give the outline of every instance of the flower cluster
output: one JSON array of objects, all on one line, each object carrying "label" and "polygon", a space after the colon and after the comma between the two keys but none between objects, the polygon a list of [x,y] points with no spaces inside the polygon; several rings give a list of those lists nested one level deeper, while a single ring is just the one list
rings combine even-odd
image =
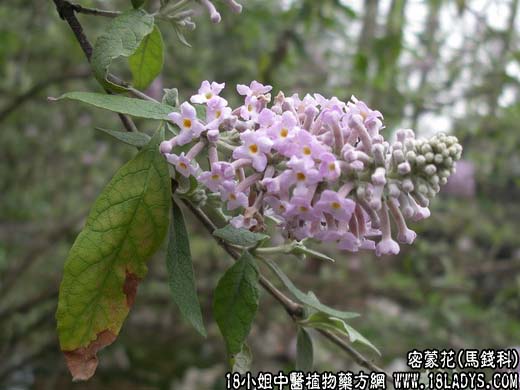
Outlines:
[{"label": "flower cluster", "polygon": [[[221,17],[220,13],[219,13],[211,0],[199,0],[207,9],[210,15],[210,18],[213,23],[218,23],[221,21]],[[242,6],[234,0],[224,0],[232,11],[236,13],[241,13],[242,9]]]},{"label": "flower cluster", "polygon": [[[185,8],[190,4],[186,1],[183,0],[175,2],[166,2],[161,8],[158,14],[159,17],[169,20],[177,26],[190,30],[194,30],[196,26],[192,19],[195,12],[193,9]],[[193,0],[198,2],[206,8],[213,23],[220,23],[221,19],[221,14],[219,13],[212,0]],[[242,6],[234,0],[223,0],[231,10],[233,12],[238,14],[242,12]]]},{"label": "flower cluster", "polygon": [[[328,99],[318,94],[300,97],[296,94],[286,98],[281,91],[271,102],[270,87],[254,81],[249,86],[237,85],[237,91],[243,98],[243,104],[233,110],[220,95],[225,85],[204,80],[197,94],[191,97],[190,102],[205,107],[205,118],[198,118],[195,107],[187,101],[182,104],[179,112],[170,113],[170,119],[181,130],[176,136],[162,143],[160,148],[177,173],[186,177],[193,176],[210,192],[218,195],[234,226],[263,231],[265,217],[274,220],[288,238],[299,240],[310,238],[335,244],[338,248],[351,251],[371,248],[377,255],[397,254],[400,248],[398,242],[411,244],[417,235],[407,227],[406,218],[416,221],[429,217],[428,202],[446,182],[462,152],[462,148],[455,137],[442,134],[428,140],[416,139],[412,130],[404,129],[396,131],[394,142],[388,143],[379,132],[383,129],[382,115],[354,97],[347,104],[335,97]],[[202,150],[207,150],[208,168],[203,171],[195,160]],[[174,153],[181,145],[193,144],[187,153]],[[392,219],[397,231],[395,242],[392,234]]]}]

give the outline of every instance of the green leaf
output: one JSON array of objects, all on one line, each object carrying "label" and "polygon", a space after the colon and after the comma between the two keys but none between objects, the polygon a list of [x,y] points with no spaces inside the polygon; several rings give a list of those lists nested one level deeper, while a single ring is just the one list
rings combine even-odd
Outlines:
[{"label": "green leaf", "polygon": [[313,292],[309,292],[306,294],[296,287],[286,274],[280,269],[276,263],[268,259],[263,259],[264,261],[277,276],[280,280],[294,296],[298,300],[302,303],[320,312],[343,319],[351,319],[359,316],[359,314],[351,312],[342,311],[331,308],[321,303]]},{"label": "green leaf", "polygon": [[163,104],[169,105],[173,107],[178,107],[179,105],[179,94],[177,88],[173,88],[171,89],[164,89],[164,95],[162,99]]},{"label": "green leaf", "polygon": [[335,262],[335,260],[327,255],[315,250],[309,248],[302,244],[298,244],[300,245],[297,245],[289,252],[297,256],[302,255],[307,255],[320,260],[323,260],[331,262]]},{"label": "green leaf", "polygon": [[168,120],[168,114],[174,111],[178,111],[176,108],[160,103],[145,100],[130,98],[122,96],[88,92],[69,92],[54,100],[70,99],[83,102],[94,106],[103,109],[142,118],[160,120]]},{"label": "green leaf", "polygon": [[173,27],[180,42],[191,49],[192,46],[187,40],[184,34],[184,33],[178,25],[174,22],[172,22]]},{"label": "green leaf", "polygon": [[194,272],[189,243],[189,237],[186,229],[182,212],[178,205],[172,201],[172,217],[170,225],[169,241],[166,260],[169,283],[173,298],[183,315],[194,327],[200,334],[206,337],[206,331],[203,322],[201,310],[196,290]]},{"label": "green leaf", "polygon": [[148,144],[150,140],[150,136],[144,133],[140,132],[136,132],[118,131],[96,127],[96,129],[105,133],[115,138],[120,141],[129,145],[138,147],[142,147]]},{"label": "green leaf", "polygon": [[162,36],[157,26],[155,26],[151,34],[147,35],[141,42],[141,43],[137,49],[129,58],[129,64],[131,72],[132,72],[133,84],[137,89],[146,89],[150,84],[160,73],[162,69],[164,61],[164,46]]},{"label": "green leaf", "polygon": [[84,228],[73,244],[64,267],[56,316],[60,344],[74,379],[83,381],[93,375],[97,365],[97,351],[115,340],[134,300],[139,282],[147,273],[146,262],[160,246],[167,231],[171,193],[167,162],[158,151],[158,144],[163,138],[163,131],[158,131],[152,141],[130,161],[121,167],[101,193],[91,209]]},{"label": "green leaf", "polygon": [[298,331],[297,338],[297,352],[295,369],[298,371],[308,372],[312,370],[313,364],[313,346],[312,341],[308,333],[305,329],[300,327]]},{"label": "green leaf", "polygon": [[112,20],[104,33],[97,38],[93,50],[91,61],[94,74],[99,81],[106,87],[119,92],[124,91],[125,89],[107,80],[108,71],[113,60],[120,57],[129,57],[137,50],[142,40],[151,33],[154,27],[154,17],[150,15],[142,9],[133,9],[122,14]]},{"label": "green leaf", "polygon": [[351,343],[358,342],[367,346],[374,350],[377,354],[381,355],[380,351],[368,340],[360,333],[342,319],[327,315],[326,313],[319,312],[313,314],[308,318],[300,322],[300,325],[320,329],[333,331],[349,338]]},{"label": "green leaf", "polygon": [[244,343],[240,352],[231,358],[231,362],[232,372],[236,372],[243,375],[250,371],[251,365],[253,358],[252,352],[251,352],[250,348],[247,343]]},{"label": "green leaf", "polygon": [[261,233],[255,233],[243,228],[238,229],[228,224],[224,228],[218,229],[213,232],[213,235],[231,244],[248,248],[256,246],[260,242],[269,238],[270,237],[266,235]]},{"label": "green leaf", "polygon": [[131,0],[133,8],[137,9],[138,8],[139,8],[144,5],[144,4],[146,0]]},{"label": "green leaf", "polygon": [[257,311],[259,302],[259,274],[255,260],[246,250],[236,263],[231,267],[227,271],[219,281],[214,294],[213,310],[216,321],[225,340],[229,354],[234,355],[240,352],[243,344],[250,330],[252,323]]}]

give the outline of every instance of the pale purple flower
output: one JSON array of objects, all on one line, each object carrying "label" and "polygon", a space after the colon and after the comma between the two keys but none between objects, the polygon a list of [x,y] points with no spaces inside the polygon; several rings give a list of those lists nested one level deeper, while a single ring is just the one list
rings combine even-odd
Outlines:
[{"label": "pale purple flower", "polygon": [[210,15],[210,20],[214,23],[219,23],[221,20],[221,16],[219,12],[216,9],[213,3],[209,0],[199,0],[207,9]]},{"label": "pale purple flower", "polygon": [[202,104],[207,103],[216,96],[218,96],[225,86],[225,83],[210,82],[206,80],[202,82],[197,94],[192,96],[190,99],[191,103]]},{"label": "pale purple flower", "polygon": [[321,176],[318,171],[314,167],[314,163],[312,160],[305,158],[300,158],[293,156],[287,164],[290,169],[291,167],[291,179],[290,177],[291,182],[299,186],[303,186],[307,187],[317,183],[321,180]]},{"label": "pale purple flower", "polygon": [[241,13],[242,9],[242,5],[238,3],[234,0],[224,0],[232,11],[236,13]]},{"label": "pale purple flower", "polygon": [[230,220],[230,224],[234,227],[238,229],[239,228],[249,229],[252,227],[256,226],[258,223],[256,219],[254,218],[246,218],[242,215],[238,215]]},{"label": "pale purple flower", "polygon": [[328,180],[333,181],[338,179],[341,175],[341,171],[338,160],[336,158],[332,153],[326,153],[320,154],[320,159],[319,172],[322,177]]},{"label": "pale purple flower", "polygon": [[207,128],[210,129],[218,129],[219,125],[226,119],[231,116],[231,108],[227,107],[228,102],[224,99],[215,95],[214,97],[207,102],[206,116]]},{"label": "pale purple flower", "polygon": [[[315,136],[311,134],[307,131],[302,129],[298,129],[295,133],[294,138],[293,154],[299,157],[314,158],[319,158],[319,156],[329,150],[322,143],[317,140]],[[287,155],[285,151],[284,155]]]},{"label": "pale purple flower", "polygon": [[283,201],[274,196],[266,196],[264,199],[265,203],[269,205],[275,213],[276,214],[283,217],[290,208],[289,203],[285,201]]},{"label": "pale purple flower", "polygon": [[374,250],[375,252],[376,246],[375,241],[364,238],[362,238],[360,239],[361,243],[358,249],[370,250]]},{"label": "pale purple flower", "polygon": [[323,242],[338,242],[342,237],[344,233],[340,232],[340,231],[333,227],[327,226],[327,230],[322,230],[318,232],[313,236],[317,239],[318,239]]},{"label": "pale purple flower", "polygon": [[356,252],[359,250],[361,243],[358,237],[357,237],[353,234],[350,232],[344,232],[339,242],[337,248],[343,250],[347,250],[351,252]]},{"label": "pale purple flower", "polygon": [[363,101],[359,100],[354,96],[351,96],[351,102],[346,103],[349,109],[349,116],[356,115],[360,115],[369,133],[372,137],[376,135],[378,131],[382,128],[382,124],[381,120],[384,116],[379,111],[370,109]]},{"label": "pale purple flower", "polygon": [[196,111],[194,107],[190,104],[188,102],[184,102],[180,107],[181,111],[180,113],[176,112],[170,113],[168,116],[170,120],[174,123],[181,129],[181,133],[176,137],[177,143],[178,145],[182,145],[186,144],[190,142],[195,138],[199,137],[204,130],[204,125],[197,119],[196,115]]},{"label": "pale purple flower", "polygon": [[329,109],[337,111],[341,113],[345,107],[345,103],[341,101],[336,97],[335,96],[329,99],[326,98],[321,95],[316,93],[314,97],[317,103],[321,108],[322,110],[326,110]]},{"label": "pale purple flower", "polygon": [[258,118],[258,124],[263,128],[268,128],[272,126],[275,122],[277,117],[277,114],[272,111],[271,109],[265,108],[259,113]]},{"label": "pale purple flower", "polygon": [[247,195],[242,192],[236,190],[237,185],[236,182],[230,180],[223,182],[219,189],[220,189],[221,199],[227,203],[227,209],[231,211],[240,207],[244,207],[244,208],[248,206],[248,199]]},{"label": "pale purple flower", "polygon": [[280,191],[281,185],[280,180],[280,176],[278,176],[274,178],[264,178],[261,182],[261,183],[265,188],[267,193],[279,193]]},{"label": "pale purple flower", "polygon": [[307,223],[300,224],[291,229],[291,235],[297,240],[302,240],[309,237],[312,237],[312,233],[311,224],[307,222]]},{"label": "pale purple flower", "polygon": [[211,171],[202,173],[196,178],[212,191],[217,192],[224,181],[228,181],[233,179],[235,175],[234,169],[231,164],[226,162],[217,162],[212,164]]},{"label": "pale purple flower", "polygon": [[295,216],[301,219],[311,221],[319,220],[318,216],[310,202],[306,197],[298,196],[294,196],[289,203],[290,207],[286,214],[287,217],[293,217]]},{"label": "pale purple flower", "polygon": [[174,165],[176,171],[186,177],[188,177],[195,174],[198,167],[197,163],[190,161],[185,155],[183,151],[179,156],[175,154],[166,154],[167,159],[170,164]]},{"label": "pale purple flower", "polygon": [[251,120],[255,121],[258,119],[259,113],[260,102],[258,98],[256,96],[252,96],[247,99],[245,104],[240,108],[240,117],[246,120]]},{"label": "pale purple flower", "polygon": [[350,199],[340,197],[337,192],[330,190],[324,190],[321,195],[320,200],[316,203],[315,208],[322,213],[327,213],[331,215],[339,221],[345,222],[349,221],[355,208],[355,202]]},{"label": "pale purple flower", "polygon": [[400,248],[398,243],[391,238],[384,238],[378,243],[377,243],[375,251],[377,256],[386,255],[396,255],[400,252]]},{"label": "pale purple flower", "polygon": [[235,159],[246,158],[251,160],[253,168],[260,172],[264,170],[267,164],[267,154],[269,153],[272,147],[273,143],[262,131],[254,131],[248,130],[242,133],[240,137],[243,143],[244,144],[233,151],[233,156]]},{"label": "pale purple flower", "polygon": [[265,94],[271,91],[272,90],[272,86],[267,85],[263,85],[255,80],[251,82],[249,88],[247,85],[239,84],[237,86],[237,92],[241,95],[248,97],[253,96],[257,96]]},{"label": "pale purple flower", "polygon": [[285,99],[290,101],[296,112],[301,114],[305,112],[307,108],[314,107],[314,109],[317,105],[316,99],[309,94],[306,94],[302,100],[297,93],[296,93],[291,96],[291,97]]},{"label": "pale purple flower", "polygon": [[277,149],[280,147],[283,148],[283,144],[291,140],[294,134],[294,130],[297,124],[297,120],[292,112],[287,111],[284,112],[279,120],[272,124],[267,131],[267,133],[274,142],[274,148]]}]

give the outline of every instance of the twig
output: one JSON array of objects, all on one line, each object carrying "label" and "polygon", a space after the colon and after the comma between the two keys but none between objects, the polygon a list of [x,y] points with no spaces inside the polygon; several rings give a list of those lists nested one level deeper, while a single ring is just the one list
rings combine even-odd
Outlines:
[{"label": "twig", "polygon": [[119,16],[122,13],[118,11],[113,11],[105,10],[94,8],[85,7],[79,4],[72,4],[72,6],[75,12],[80,13],[97,16],[102,16],[112,18]]},{"label": "twig", "polygon": [[[275,299],[281,303],[291,317],[295,319],[302,319],[304,311],[302,306],[285,295],[261,274],[259,281],[263,288],[271,294]],[[240,254],[232,247],[220,238],[213,236],[213,232],[217,228],[208,216],[200,209],[194,206],[187,199],[182,199],[183,202],[203,225],[206,229],[214,238],[217,242],[233,259],[237,260],[240,258]]]},{"label": "twig", "polygon": [[[61,18],[66,21],[73,32],[89,63],[92,56],[93,48],[85,34],[82,27],[75,14],[76,10],[74,5],[68,1],[64,0],[53,0],[57,10]],[[131,118],[123,114],[118,113],[118,115],[125,129],[130,132],[137,132],[137,128]],[[105,89],[108,95],[112,93]]]},{"label": "twig", "polygon": [[366,358],[343,339],[336,334],[322,329],[316,329],[317,332],[349,354],[358,365],[369,370],[378,372],[385,373],[387,377],[387,380],[391,379],[391,375],[381,368],[376,365]]}]

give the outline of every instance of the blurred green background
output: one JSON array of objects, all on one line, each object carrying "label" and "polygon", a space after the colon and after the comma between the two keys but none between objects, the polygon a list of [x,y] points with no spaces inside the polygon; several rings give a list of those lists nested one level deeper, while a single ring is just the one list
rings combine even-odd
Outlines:
[{"label": "blurred green background", "polygon": [[[283,0],[243,0],[244,12],[237,16],[217,1],[223,17],[221,24],[212,26],[204,9],[194,2],[196,30],[185,34],[193,48],[182,45],[170,25],[161,25],[167,51],[163,74],[147,92],[160,99],[162,88],[178,88],[182,98],[190,97],[204,78],[229,84],[225,96],[234,100],[232,86],[255,79],[274,85],[274,92],[320,93],[349,100],[352,93],[385,115],[386,137],[399,127],[411,127],[424,137],[440,130],[456,135],[464,146],[464,159],[449,184],[432,204],[432,218],[414,225],[420,237],[397,257],[376,258],[368,253],[327,253],[338,260],[334,265],[285,257],[283,264],[301,289],[312,289],[327,304],[363,314],[352,323],[384,353],[381,359],[363,350],[380,365],[390,370],[405,367],[406,352],[415,348],[505,348],[520,345],[520,103],[519,0]],[[74,103],[49,103],[46,98],[73,90],[99,91],[76,41],[50,1],[3,0],[0,5],[0,389],[221,389],[226,368],[225,349],[211,314],[211,293],[229,260],[194,221],[189,226],[199,291],[209,331],[208,339],[202,339],[181,318],[170,297],[165,274],[164,249],[151,260],[148,278],[140,285],[138,299],[117,341],[103,352],[96,376],[88,383],[72,384],[57,343],[54,315],[59,282],[66,254],[81,227],[91,203],[119,166],[136,153],[131,147],[118,144],[94,127],[121,129],[117,116]],[[253,371],[292,369],[295,355],[295,326],[283,310],[263,293],[259,314],[249,339],[254,355]],[[355,368],[351,360],[322,338],[314,337],[317,370],[337,371]],[[79,14],[91,42],[103,31],[108,19]],[[83,1],[82,5],[114,10],[128,9],[130,1]],[[142,131],[152,132],[154,123],[136,121]],[[118,74],[128,77],[122,66]]]}]

